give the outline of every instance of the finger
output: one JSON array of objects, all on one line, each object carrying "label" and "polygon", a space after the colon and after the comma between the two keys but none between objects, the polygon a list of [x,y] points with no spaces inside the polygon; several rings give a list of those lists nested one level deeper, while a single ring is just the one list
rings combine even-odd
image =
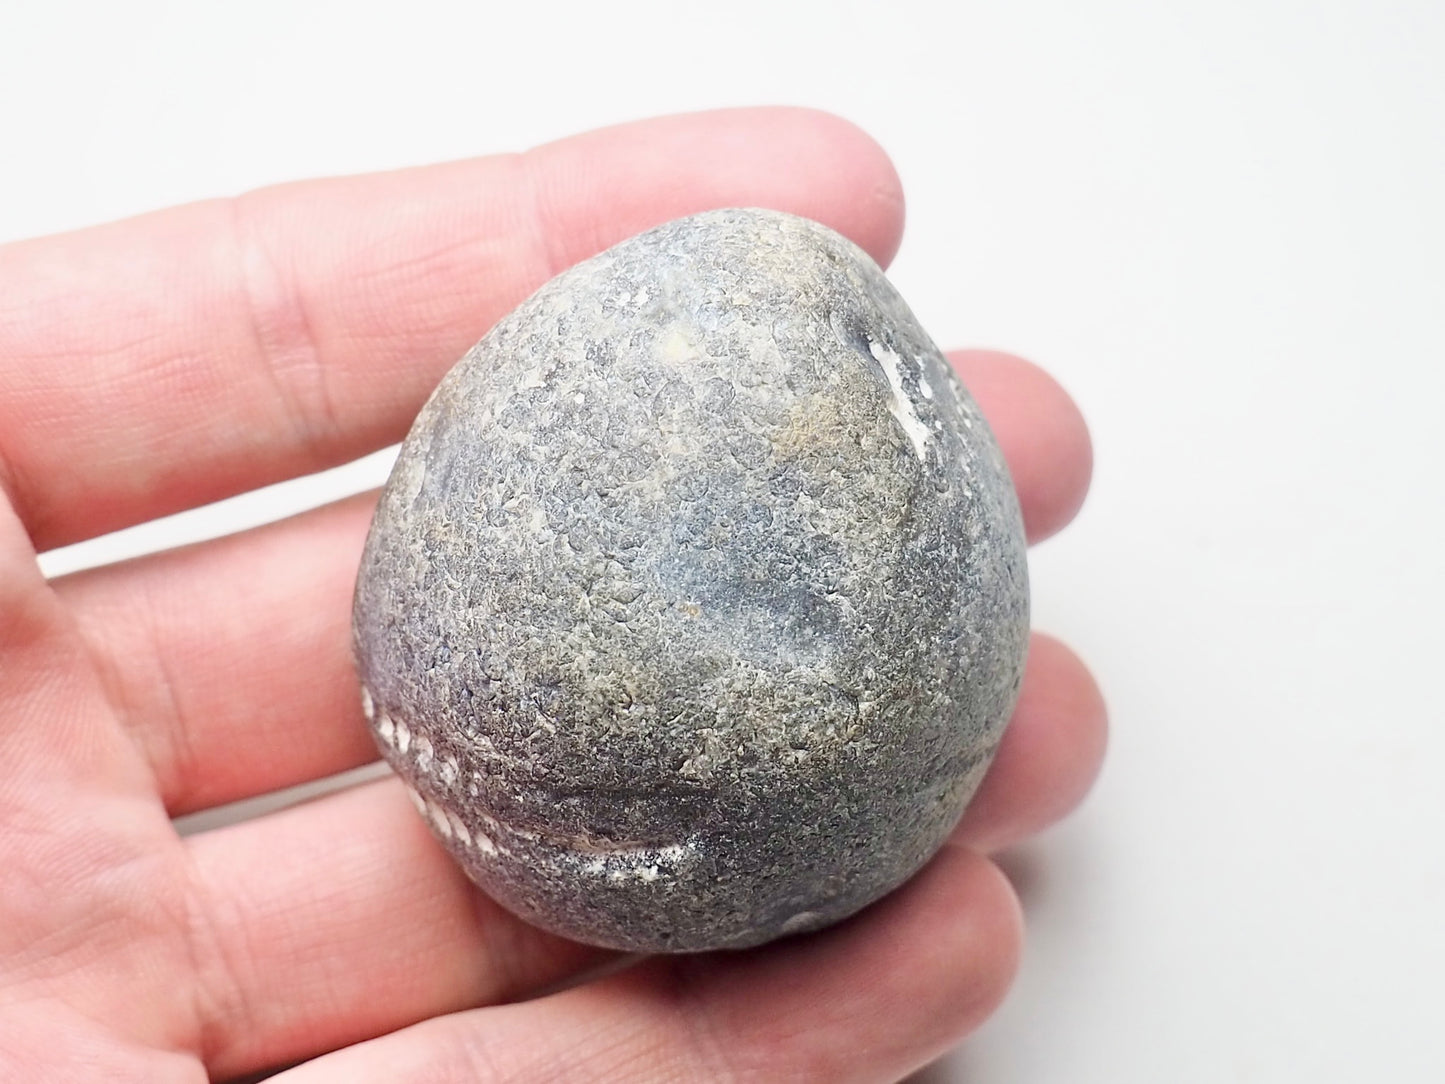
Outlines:
[{"label": "finger", "polygon": [[980,851],[993,852],[1018,842],[1060,820],[1083,800],[1100,771],[1107,741],[1107,712],[1098,686],[1080,659],[1067,647],[1050,636],[1033,634],[1024,679],[1017,707],[983,783],[967,809],[954,838]]},{"label": "finger", "polygon": [[276,1078],[288,1084],[417,1080],[444,1082],[519,1080],[584,1081],[767,1080],[892,1081],[933,1059],[977,1026],[999,1002],[1016,968],[1021,934],[1018,907],[1007,882],[989,862],[964,849],[948,848],[908,887],[838,928],[744,953],[656,959],[623,974],[530,1002],[442,1017],[317,1060]]},{"label": "finger", "polygon": [[71,609],[106,684],[109,699],[150,764],[163,802],[172,817],[330,775],[376,759],[378,753],[362,716],[350,644],[350,604],[361,549],[375,498],[369,493],[266,526],[200,544],[60,578],[53,585]]},{"label": "finger", "polygon": [[396,779],[389,778],[251,821],[187,839],[199,912],[209,917],[197,945],[197,1000],[204,1023],[204,1058],[215,1079],[289,1062],[391,1030],[440,1013],[523,997],[609,955],[545,933],[516,919],[474,888],[430,835]]},{"label": "finger", "polygon": [[665,118],[591,133],[530,152],[393,173],[283,186],[0,249],[0,477],[38,548],[45,549],[336,463],[397,440],[443,372],[494,322],[554,272],[655,223],[715,206],[763,205],[819,218],[886,260],[897,246],[903,213],[897,177],[882,150],[856,128],[830,115],[799,109],[747,109]]},{"label": "finger", "polygon": [[958,350],[948,356],[983,411],[1002,448],[1019,495],[1029,540],[1036,543],[1059,530],[1075,516],[1085,499],[1092,471],[1092,450],[1088,429],[1078,408],[1059,384],[1042,369],[1020,358],[994,351]]},{"label": "finger", "polygon": [[[594,958],[588,953],[529,928],[468,889],[462,874],[433,842],[393,778],[191,840],[206,896],[221,909],[213,958],[233,963],[208,985],[226,992],[211,996],[213,1051],[233,1070],[294,1058],[471,1005],[521,996]],[[1023,694],[1004,745],[957,838],[994,845],[1048,822],[1083,792],[1096,767],[1099,736],[1090,718],[1069,716],[1070,709],[1091,710],[1089,678],[1070,653],[1050,639],[1036,639]],[[306,948],[319,943],[329,946],[323,955]],[[377,988],[389,991],[384,1002],[373,997]]]}]

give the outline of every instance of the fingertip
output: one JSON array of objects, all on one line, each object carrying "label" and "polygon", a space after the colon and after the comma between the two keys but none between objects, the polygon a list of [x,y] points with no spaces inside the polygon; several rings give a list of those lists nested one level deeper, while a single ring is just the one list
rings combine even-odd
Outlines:
[{"label": "fingertip", "polygon": [[901,180],[880,144],[855,124],[831,113],[804,107],[768,106],[714,110],[626,123],[538,147],[531,152],[539,200],[555,224],[554,235],[568,241],[557,262],[565,265],[668,219],[718,207],[761,206],[814,219],[850,238],[884,266],[896,252],[902,236],[904,208]]},{"label": "fingertip", "polygon": [[906,206],[902,181],[888,153],[872,135],[846,118],[825,111],[794,107],[776,107],[789,125],[795,125],[799,134],[811,134],[813,152],[819,161],[830,164],[834,187],[823,223],[853,239],[883,267],[890,265],[901,244],[906,214]]},{"label": "fingertip", "polygon": [[1030,707],[1057,718],[1074,720],[1074,725],[1065,728],[1058,746],[1061,758],[1072,767],[1073,788],[1060,787],[1060,815],[1072,809],[1093,786],[1102,767],[1108,744],[1108,711],[1101,689],[1084,660],[1065,643],[1047,633],[1034,633],[1030,650],[1040,659],[1040,672],[1051,676],[1050,680],[1037,682],[1030,692]]},{"label": "fingertip", "polygon": [[770,208],[795,213],[819,221],[854,241],[884,268],[892,261],[901,243],[905,213],[903,186],[893,162],[880,143],[860,126],[836,113],[809,107],[780,105],[722,110],[692,116],[691,120],[712,131],[717,140],[736,139],[744,145],[734,162],[757,165],[757,155],[769,157],[770,189],[761,192]]},{"label": "fingertip", "polygon": [[1033,636],[1019,703],[984,782],[967,809],[955,838],[988,852],[1008,846],[1057,822],[1079,805],[1094,784],[1101,770],[1108,739],[1107,709],[1100,688],[1081,658],[1056,638],[1037,633]]},{"label": "fingertip", "polygon": [[[991,861],[967,847],[947,844],[918,874],[892,893],[842,924],[731,958],[708,958],[680,965],[691,972],[695,989],[700,974],[733,1005],[726,1019],[739,1033],[772,1050],[780,1064],[809,1065],[808,1079],[839,1079],[846,1066],[867,1079],[895,1079],[929,1062],[978,1028],[1001,1003],[1015,979],[1022,952],[1023,914],[1012,885]],[[819,1024],[800,1034],[790,1021],[820,1010]]]},{"label": "fingertip", "polygon": [[1030,542],[1040,541],[1066,526],[1079,511],[1088,492],[1093,470],[1092,442],[1087,423],[1075,401],[1049,373],[1028,360],[1003,352],[987,350],[958,350],[948,354],[958,373],[986,416],[1009,465],[1019,497]]},{"label": "fingertip", "polygon": [[[953,888],[945,899],[951,905],[950,922],[939,927],[952,935],[952,944],[939,944],[940,955],[954,978],[948,988],[954,1002],[946,1016],[955,1023],[949,1042],[957,1041],[975,1029],[998,1008],[1011,988],[1021,962],[1025,930],[1024,915],[1015,888],[998,866],[979,853],[964,846],[947,845],[933,863],[944,868]],[[967,967],[956,966],[966,960]]]}]

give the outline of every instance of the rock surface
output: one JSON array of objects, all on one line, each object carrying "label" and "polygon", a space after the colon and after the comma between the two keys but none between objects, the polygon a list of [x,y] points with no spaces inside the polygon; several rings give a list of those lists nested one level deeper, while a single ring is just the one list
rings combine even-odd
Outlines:
[{"label": "rock surface", "polygon": [[894,888],[929,858],[954,826],[994,752],[1019,690],[1029,620],[1023,530],[1013,488],[992,436],[949,366],[872,260],[844,238],[806,219],[756,210],[722,210],[676,221],[634,238],[556,277],[501,322],[449,373],[417,419],[382,496],[363,557],[353,615],[364,706],[382,749],[444,845],[487,893],[532,923],[586,942],[645,952],[742,947],[838,921]]}]

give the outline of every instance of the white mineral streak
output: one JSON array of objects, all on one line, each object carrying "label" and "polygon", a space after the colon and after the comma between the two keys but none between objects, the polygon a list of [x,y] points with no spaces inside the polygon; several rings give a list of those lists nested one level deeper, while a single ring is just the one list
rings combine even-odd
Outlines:
[{"label": "white mineral streak", "polygon": [[819,920],[820,916],[817,912],[809,911],[803,911],[793,915],[782,924],[781,931],[784,935],[803,931],[809,929]]},{"label": "white mineral streak", "polygon": [[920,461],[925,460],[925,446],[930,434],[918,417],[913,404],[902,383],[901,360],[895,351],[870,339],[869,344],[870,353],[880,365],[892,389],[893,395],[888,409],[908,437]]},{"label": "white mineral streak", "polygon": [[[926,399],[932,400],[934,396],[934,390],[927,380],[926,375],[926,364],[924,355],[920,354],[915,356],[915,362],[918,368],[918,382],[920,394]],[[939,424],[935,423],[935,428],[940,428]]]},{"label": "white mineral streak", "polygon": [[446,811],[434,802],[425,802],[426,814],[434,825],[438,833],[445,839],[450,839],[452,835],[452,829]]},{"label": "white mineral streak", "polygon": [[449,811],[446,813],[453,836],[464,845],[470,846],[472,842],[471,833],[463,821],[455,814]]},{"label": "white mineral streak", "polygon": [[430,821],[443,839],[453,839],[487,856],[515,854],[512,849],[497,841],[510,836],[539,843],[557,852],[552,859],[566,864],[569,858],[584,854],[588,857],[579,867],[587,872],[619,882],[634,878],[648,884],[674,873],[679,866],[694,855],[690,843],[677,843],[660,846],[612,845],[580,835],[545,835],[512,826],[481,814],[476,819],[489,830],[484,832],[477,824],[469,828],[457,815],[409,787],[407,791],[422,816]]}]

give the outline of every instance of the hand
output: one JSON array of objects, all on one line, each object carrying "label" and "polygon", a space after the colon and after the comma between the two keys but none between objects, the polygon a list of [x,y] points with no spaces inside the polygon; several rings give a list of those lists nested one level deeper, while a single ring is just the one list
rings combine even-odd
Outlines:
[{"label": "hand", "polygon": [[[985,856],[1065,814],[1090,785],[1103,748],[1104,708],[1083,666],[1056,641],[1035,637],[1020,706],[990,775],[951,844],[908,886],[841,927],[745,953],[662,959],[529,1001],[606,957],[524,926],[473,889],[432,840],[392,778],[247,822],[181,839],[171,817],[333,773],[376,758],[361,716],[349,648],[349,596],[372,498],[352,499],[246,533],[46,582],[34,553],[346,460],[399,439],[438,377],[485,329],[555,271],[659,221],[719,205],[766,205],[807,215],[840,229],[885,263],[898,244],[903,210],[896,174],[874,143],[837,119],[798,110],[748,110],[657,120],[582,136],[523,155],[282,187],[0,248],[0,578],[0,1079],[59,1081],[205,1081],[298,1062],[282,1081],[895,1079],[936,1056],[983,1020],[1008,986],[1020,944],[1019,910],[1007,882]],[[1082,501],[1090,469],[1089,439],[1076,410],[1051,379],[1019,359],[977,351],[952,355],[1005,447],[1033,539],[1062,527]]]}]

